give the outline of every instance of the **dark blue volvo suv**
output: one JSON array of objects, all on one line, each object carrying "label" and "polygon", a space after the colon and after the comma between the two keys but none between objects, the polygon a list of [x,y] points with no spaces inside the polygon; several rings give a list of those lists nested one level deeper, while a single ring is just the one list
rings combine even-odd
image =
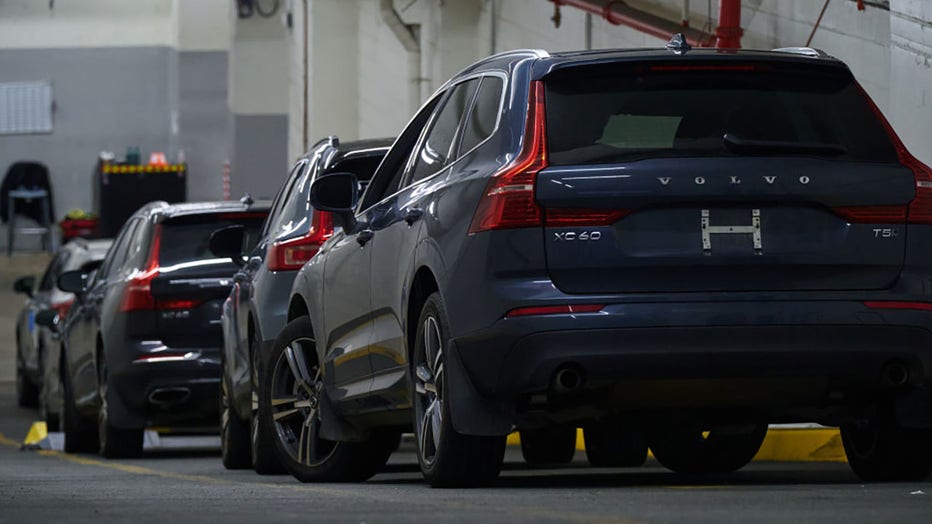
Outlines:
[{"label": "dark blue volvo suv", "polygon": [[301,481],[365,479],[384,465],[394,432],[414,426],[422,472],[433,486],[475,485],[493,480],[501,468],[506,435],[517,428],[526,439],[525,456],[540,461],[564,461],[574,427],[582,426],[589,460],[598,465],[639,465],[649,445],[658,461],[677,472],[731,472],[748,463],[759,449],[769,423],[813,422],[840,427],[850,465],[865,480],[917,479],[928,475],[932,461],[932,171],[909,153],[844,63],[815,50],[799,48],[768,51],[692,50],[674,43],[668,49],[561,53],[515,52],[490,57],[462,71],[431,98],[403,131],[359,199],[352,173],[318,178],[310,192],[315,208],[335,212],[336,233],[295,279],[287,325],[270,356],[267,406],[273,413],[278,450]]}]

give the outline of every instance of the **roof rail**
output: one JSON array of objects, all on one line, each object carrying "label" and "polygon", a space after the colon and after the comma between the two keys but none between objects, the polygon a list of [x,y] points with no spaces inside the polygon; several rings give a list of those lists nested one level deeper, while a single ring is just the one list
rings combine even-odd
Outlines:
[{"label": "roof rail", "polygon": [[529,55],[538,58],[546,58],[551,55],[546,50],[540,49],[515,49],[513,50],[505,51],[491,55],[480,60],[479,62],[485,62],[494,59],[510,56]]},{"label": "roof rail", "polygon": [[805,56],[813,58],[834,58],[820,49],[806,47],[783,47],[771,50],[775,52],[787,53]]}]

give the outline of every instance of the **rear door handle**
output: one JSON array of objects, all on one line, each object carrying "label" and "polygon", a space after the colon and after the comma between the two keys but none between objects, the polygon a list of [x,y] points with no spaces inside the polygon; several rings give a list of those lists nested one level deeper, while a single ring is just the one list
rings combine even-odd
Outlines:
[{"label": "rear door handle", "polygon": [[420,219],[423,215],[423,211],[419,208],[409,208],[406,212],[404,216],[404,221],[410,226],[415,222]]},{"label": "rear door handle", "polygon": [[356,240],[360,246],[363,246],[371,240],[374,236],[374,232],[370,229],[364,229],[357,234]]}]

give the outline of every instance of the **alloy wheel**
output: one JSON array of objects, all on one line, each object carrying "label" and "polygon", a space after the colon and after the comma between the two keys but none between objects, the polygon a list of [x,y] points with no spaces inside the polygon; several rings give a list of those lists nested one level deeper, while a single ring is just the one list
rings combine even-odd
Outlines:
[{"label": "alloy wheel", "polygon": [[424,319],[423,330],[423,354],[419,354],[414,377],[416,397],[415,401],[416,431],[419,452],[424,463],[429,466],[436,458],[440,443],[443,418],[443,381],[444,377],[443,358],[443,344],[437,319],[432,315]]},{"label": "alloy wheel", "polygon": [[321,368],[316,363],[310,364],[307,358],[308,353],[314,352],[314,340],[310,338],[296,338],[282,352],[275,365],[270,386],[271,395],[270,399],[272,419],[276,434],[286,451],[295,462],[308,466],[315,466],[324,462],[337,449],[338,443],[320,437],[321,420],[320,407],[320,397],[323,386]]}]

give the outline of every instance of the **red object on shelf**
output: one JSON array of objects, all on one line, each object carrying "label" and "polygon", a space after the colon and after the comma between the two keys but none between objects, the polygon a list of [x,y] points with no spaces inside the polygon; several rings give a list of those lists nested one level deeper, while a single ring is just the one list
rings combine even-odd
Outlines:
[{"label": "red object on shelf", "polygon": [[98,218],[80,219],[70,219],[66,218],[59,223],[62,233],[62,239],[65,240],[81,237],[93,238],[97,236]]}]

